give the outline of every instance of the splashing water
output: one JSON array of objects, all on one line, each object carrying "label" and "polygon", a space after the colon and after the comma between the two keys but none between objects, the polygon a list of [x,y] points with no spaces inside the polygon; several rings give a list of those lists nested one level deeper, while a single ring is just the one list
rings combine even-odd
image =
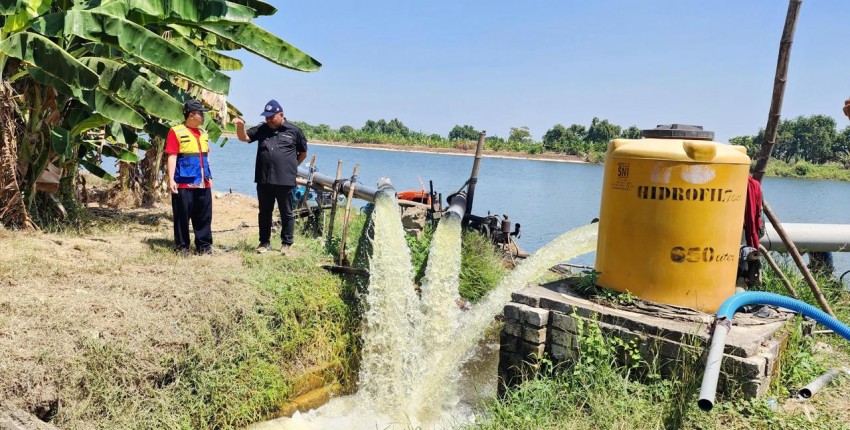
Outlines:
[{"label": "splashing water", "polygon": [[377,412],[390,413],[402,410],[407,405],[412,381],[409,369],[417,364],[411,352],[415,347],[412,334],[416,328],[421,326],[422,316],[413,281],[413,270],[395,195],[385,190],[377,192],[373,213],[374,231],[373,253],[370,262],[370,280],[366,304],[364,336],[360,374],[360,394],[366,404],[371,405]]},{"label": "splashing water", "polygon": [[[519,264],[503,281],[469,312],[460,312],[456,304],[460,267],[460,220],[450,215],[442,219],[433,237],[420,300],[414,289],[409,249],[406,244],[395,197],[392,193],[378,191],[373,218],[375,231],[364,335],[359,390],[355,395],[336,398],[321,408],[280,421],[286,429],[449,428],[470,420],[463,418],[472,412],[459,401],[459,383],[462,365],[474,356],[479,341],[512,294],[556,264],[594,250],[596,242],[597,224],[584,226],[562,235]],[[279,425],[270,422],[251,427],[257,429],[280,429]]]},{"label": "splashing water", "polygon": [[451,385],[444,382],[456,379],[459,366],[474,354],[478,339],[482,337],[486,328],[493,322],[494,315],[500,313],[505,304],[510,301],[512,293],[521,289],[554,265],[594,250],[596,244],[597,224],[590,224],[563,234],[539,250],[520,264],[493,290],[469,312],[463,315],[459,327],[452,340],[452,347],[444,351],[439,361],[430,364],[427,373],[422,377],[422,381],[438,381],[419,385],[419,389],[415,392],[413,397],[418,406],[420,414],[430,415],[441,406],[439,400],[452,397],[447,390]]}]

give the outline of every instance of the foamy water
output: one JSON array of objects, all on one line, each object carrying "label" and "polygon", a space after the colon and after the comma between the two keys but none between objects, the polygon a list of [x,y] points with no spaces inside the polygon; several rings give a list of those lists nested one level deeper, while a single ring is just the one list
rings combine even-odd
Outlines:
[{"label": "foamy water", "polygon": [[[414,288],[410,252],[406,244],[395,195],[381,190],[377,195],[373,217],[375,235],[370,270],[359,388],[356,394],[333,399],[324,406],[310,412],[251,426],[253,430],[292,429],[364,429],[452,428],[475,421],[475,402],[481,400],[481,395],[492,396],[492,390],[478,389],[482,372],[491,372],[490,376],[495,380],[494,354],[499,344],[483,342],[488,348],[480,348],[486,330],[514,293],[556,264],[593,250],[596,243],[596,224],[584,226],[562,235],[519,264],[500,284],[468,312],[461,312],[457,306],[461,253],[461,231],[459,219],[452,217],[443,218],[434,234],[420,297]],[[473,361],[489,353],[489,368]]]}]

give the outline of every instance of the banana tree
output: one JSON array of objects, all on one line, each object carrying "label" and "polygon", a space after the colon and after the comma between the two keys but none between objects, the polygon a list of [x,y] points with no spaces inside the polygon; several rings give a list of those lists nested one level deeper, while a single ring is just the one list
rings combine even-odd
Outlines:
[{"label": "banana tree", "polygon": [[[75,200],[73,191],[80,166],[97,176],[110,177],[100,166],[100,155],[110,155],[129,165],[139,162],[136,152],[140,149],[159,159],[162,141],[170,125],[182,121],[181,103],[189,98],[199,98],[215,110],[220,121],[237,112],[226,101],[230,83],[225,71],[241,70],[241,63],[223,52],[242,48],[284,67],[300,71],[316,71],[322,66],[318,61],[251,22],[257,16],[275,14],[275,8],[259,0],[195,0],[187,3],[162,0],[92,0],[88,1],[24,0],[0,0],[0,69],[3,86],[0,90],[0,120],[3,126],[0,153],[0,188],[3,199],[0,220],[5,225],[32,227],[31,214],[39,220],[43,202],[58,201],[50,195]],[[211,136],[217,140],[223,129],[212,121],[207,124]],[[155,176],[160,167],[147,164],[145,171]],[[141,181],[146,188],[152,186],[152,181]]]}]

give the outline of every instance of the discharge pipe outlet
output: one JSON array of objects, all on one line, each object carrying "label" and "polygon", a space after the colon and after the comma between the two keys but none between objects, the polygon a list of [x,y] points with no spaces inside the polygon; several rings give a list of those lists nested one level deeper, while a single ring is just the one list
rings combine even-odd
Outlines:
[{"label": "discharge pipe outlet", "polygon": [[828,371],[812,381],[804,387],[798,391],[798,396],[804,399],[809,399],[830,383],[834,378],[842,373],[842,369],[835,368]]},{"label": "discharge pipe outlet", "polygon": [[[371,202],[375,201],[375,194],[378,190],[373,187],[358,183],[354,190],[354,197]],[[330,177],[314,171],[312,177],[314,187],[322,188],[333,189],[335,185],[335,178]],[[339,192],[346,196],[352,183],[351,179],[342,179],[339,184]],[[297,177],[310,178],[311,174],[310,169],[306,167],[299,166],[297,172]]]},{"label": "discharge pipe outlet", "polygon": [[[381,193],[393,195],[397,194],[393,186],[389,177],[380,177],[377,182],[377,191],[373,194]],[[356,192],[357,187],[354,191]]]},{"label": "discharge pipe outlet", "polygon": [[726,336],[731,327],[735,312],[743,306],[754,304],[770,305],[793,310],[813,319],[846,339],[850,342],[850,327],[815,307],[801,301],[777,294],[762,292],[743,292],[734,295],[727,299],[720,307],[716,316],[717,321],[711,343],[705,370],[703,377],[698,403],[700,409],[707,412],[713,408]]},{"label": "discharge pipe outlet", "polygon": [[462,220],[464,217],[467,205],[467,193],[462,191],[455,194],[450,195],[448,198],[449,207],[443,215],[443,217],[455,217],[459,220]]}]

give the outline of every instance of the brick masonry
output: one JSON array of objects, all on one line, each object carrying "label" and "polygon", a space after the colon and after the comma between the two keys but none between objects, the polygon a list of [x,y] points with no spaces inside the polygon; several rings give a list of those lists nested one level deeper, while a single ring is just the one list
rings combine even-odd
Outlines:
[{"label": "brick masonry", "polygon": [[[531,286],[513,295],[512,301],[504,307],[505,322],[500,337],[499,376],[506,385],[515,385],[533,372],[540,357],[544,356],[556,364],[574,360],[578,356],[581,340],[580,327],[596,323],[604,337],[614,336],[638,349],[642,359],[659,369],[663,377],[675,377],[683,371],[682,363],[698,361],[694,371],[701,375],[704,364],[704,353],[710,340],[709,331],[713,316],[706,314],[695,317],[692,312],[688,318],[668,318],[603,306],[576,296],[562,282],[543,286]],[[756,397],[766,393],[776,372],[779,355],[784,351],[787,334],[784,330],[788,313],[751,325],[734,325],[728,336],[718,390],[748,397]],[[628,363],[629,357],[624,350],[619,354],[621,362]]]}]

